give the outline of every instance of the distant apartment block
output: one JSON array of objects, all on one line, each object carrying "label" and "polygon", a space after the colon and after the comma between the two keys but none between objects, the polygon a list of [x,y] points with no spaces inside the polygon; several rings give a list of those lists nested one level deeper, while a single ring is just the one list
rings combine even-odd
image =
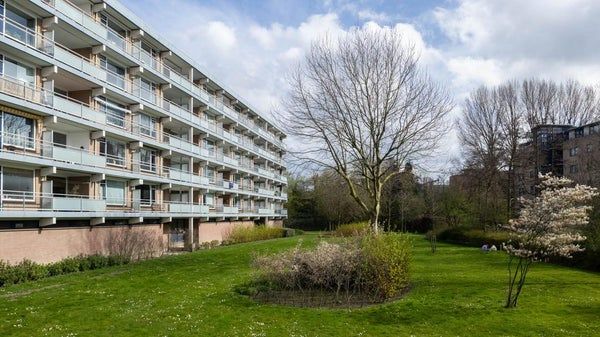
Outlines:
[{"label": "distant apartment block", "polygon": [[46,262],[74,255],[98,252],[98,238],[106,238],[108,232],[136,230],[160,237],[165,248],[192,247],[206,241],[220,240],[235,225],[281,225],[287,213],[283,206],[287,200],[283,141],[286,135],[264,116],[197,66],[192,59],[180,53],[116,0],[0,0],[2,24],[0,36],[0,195],[0,259],[16,262],[24,258]]},{"label": "distant apartment block", "polygon": [[600,128],[600,122],[596,122],[581,126],[561,125],[541,125],[532,130],[533,140],[522,145],[520,149],[520,156],[517,167],[517,187],[520,195],[534,194],[538,175],[550,173],[569,178],[577,183],[595,186],[600,186]]}]

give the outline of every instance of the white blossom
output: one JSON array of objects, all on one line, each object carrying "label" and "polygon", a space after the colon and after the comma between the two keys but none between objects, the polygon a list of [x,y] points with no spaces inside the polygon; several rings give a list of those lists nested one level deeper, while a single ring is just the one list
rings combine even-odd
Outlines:
[{"label": "white blossom", "polygon": [[548,175],[541,175],[540,194],[533,199],[521,199],[523,206],[518,218],[510,220],[506,227],[511,233],[511,239],[505,246],[508,253],[514,256],[535,261],[544,260],[550,256],[571,257],[573,253],[584,250],[577,244],[586,238],[577,232],[577,228],[587,224],[589,220],[588,214],[592,207],[587,205],[597,193],[597,189],[584,185],[577,185],[573,186],[573,182],[567,178]]}]

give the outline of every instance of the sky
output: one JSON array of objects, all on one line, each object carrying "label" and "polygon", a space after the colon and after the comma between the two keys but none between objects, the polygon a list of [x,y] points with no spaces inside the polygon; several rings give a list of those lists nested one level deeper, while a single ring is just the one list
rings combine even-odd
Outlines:
[{"label": "sky", "polygon": [[[370,26],[375,29],[399,31],[416,46],[421,55],[420,62],[435,80],[447,86],[454,97],[456,106],[449,119],[455,119],[460,113],[460,106],[471,90],[483,85],[495,85],[507,80],[535,77],[562,80],[575,79],[588,84],[596,84],[600,76],[600,36],[596,20],[600,15],[600,0],[377,0],[289,0],[120,0],[125,5],[168,40],[193,59],[206,71],[227,87],[264,113],[275,112],[286,90],[285,74],[300,61],[313,40],[325,34],[332,36],[340,35],[354,27]],[[436,157],[421,166],[433,176],[451,161],[460,156],[460,148],[455,132],[450,132]]]}]

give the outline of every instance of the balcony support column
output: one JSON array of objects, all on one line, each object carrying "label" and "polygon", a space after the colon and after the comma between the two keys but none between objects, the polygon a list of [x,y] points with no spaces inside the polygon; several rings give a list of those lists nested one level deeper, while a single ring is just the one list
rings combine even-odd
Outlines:
[{"label": "balcony support column", "polygon": [[195,247],[194,246],[194,218],[192,217],[188,219],[188,227],[187,246],[190,251],[193,251]]}]

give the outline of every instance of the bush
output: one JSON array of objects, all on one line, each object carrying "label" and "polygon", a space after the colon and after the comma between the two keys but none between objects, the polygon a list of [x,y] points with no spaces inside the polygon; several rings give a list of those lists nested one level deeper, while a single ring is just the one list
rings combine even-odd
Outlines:
[{"label": "bush", "polygon": [[0,287],[6,285],[22,283],[29,281],[33,281],[50,276],[54,276],[82,271],[103,268],[109,266],[128,264],[131,260],[127,257],[117,255],[113,256],[92,255],[88,256],[82,255],[65,259],[57,262],[44,265],[33,262],[29,260],[25,260],[15,265],[11,265],[4,261],[0,260]]},{"label": "bush", "polygon": [[358,297],[365,298],[369,301],[382,301],[399,295],[408,285],[409,279],[410,249],[410,242],[406,236],[398,234],[383,234],[376,236],[368,236],[359,239],[355,238],[346,239],[336,243],[321,242],[317,247],[311,250],[302,250],[299,246],[292,250],[272,256],[263,256],[255,258],[254,265],[259,272],[251,288],[256,292],[264,292],[284,290],[293,291],[321,291],[335,295],[336,301]]},{"label": "bush", "polygon": [[283,228],[260,226],[250,227],[240,226],[236,226],[223,236],[225,237],[224,241],[230,244],[249,242],[263,240],[278,238],[284,237],[285,232]]},{"label": "bush", "polygon": [[31,280],[37,280],[47,276],[48,272],[47,268],[43,265],[37,264],[29,260],[24,260],[16,265],[10,265],[6,262],[0,260],[0,286],[22,283]]},{"label": "bush", "polygon": [[341,225],[336,228],[333,233],[334,236],[343,237],[361,236],[367,234],[370,229],[369,222],[356,222],[354,223]]},{"label": "bush", "polygon": [[391,298],[396,296],[402,292],[408,285],[409,281],[409,268],[411,256],[410,249],[410,243],[407,237],[399,234],[391,233],[386,235],[368,236],[364,238],[362,243],[364,276],[366,280],[366,285],[381,298]]}]

